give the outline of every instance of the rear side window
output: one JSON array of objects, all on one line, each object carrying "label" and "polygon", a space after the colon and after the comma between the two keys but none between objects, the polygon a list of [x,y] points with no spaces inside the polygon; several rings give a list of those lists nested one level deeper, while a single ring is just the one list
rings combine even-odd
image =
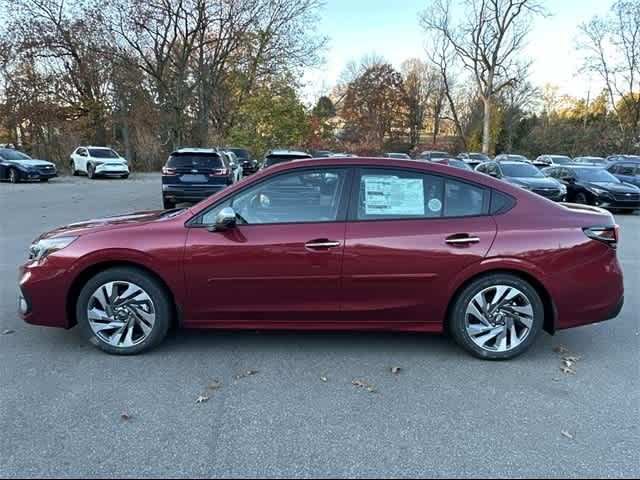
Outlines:
[{"label": "rear side window", "polygon": [[355,220],[382,220],[454,217],[481,215],[486,211],[486,190],[482,187],[444,177],[416,172],[375,169],[363,169],[359,176],[356,203],[352,208],[355,212]]},{"label": "rear side window", "polygon": [[167,162],[167,167],[175,169],[218,169],[224,167],[222,160],[219,155],[206,155],[184,154],[174,155],[170,156]]}]

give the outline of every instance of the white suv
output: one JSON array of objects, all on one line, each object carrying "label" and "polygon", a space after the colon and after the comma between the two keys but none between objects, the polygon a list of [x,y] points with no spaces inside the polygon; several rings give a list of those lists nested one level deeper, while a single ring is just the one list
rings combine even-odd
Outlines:
[{"label": "white suv", "polygon": [[107,147],[82,146],[77,148],[71,155],[71,159],[70,168],[73,175],[86,174],[89,178],[93,179],[99,176],[103,176],[127,178],[130,172],[127,160],[122,157],[112,149]]}]

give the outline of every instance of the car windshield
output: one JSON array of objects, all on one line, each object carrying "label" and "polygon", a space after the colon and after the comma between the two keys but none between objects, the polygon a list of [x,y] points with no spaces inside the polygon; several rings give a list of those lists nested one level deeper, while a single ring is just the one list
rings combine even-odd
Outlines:
[{"label": "car windshield", "polygon": [[449,156],[449,154],[445,152],[431,152],[430,154],[430,158],[434,159],[441,158],[448,158]]},{"label": "car windshield", "polygon": [[119,156],[116,152],[111,149],[89,149],[89,153],[91,157],[96,158],[103,158],[107,159],[112,158],[119,158]]},{"label": "car windshield", "polygon": [[508,177],[522,178],[539,177],[544,177],[543,173],[535,167],[531,165],[526,163],[520,164],[502,164],[500,165],[504,175]]},{"label": "car windshield", "polygon": [[599,157],[579,157],[576,161],[576,162],[581,163],[604,164],[606,163],[606,160],[603,158]]},{"label": "car windshield", "polygon": [[215,169],[222,168],[223,166],[221,158],[217,155],[213,155],[209,154],[205,155],[199,154],[180,154],[176,155],[172,155],[167,162],[167,167],[177,169]]},{"label": "car windshield", "polygon": [[0,151],[0,158],[2,158],[6,160],[16,161],[25,160],[31,160],[31,158],[25,154],[21,152],[15,150],[11,150],[7,149],[8,150],[4,150]]},{"label": "car windshield", "polygon": [[265,162],[265,166],[271,166],[277,164],[295,160],[298,159],[302,159],[311,158],[307,155],[299,155],[291,154],[289,155],[270,155],[266,157]]},{"label": "car windshield", "polygon": [[246,160],[250,159],[250,155],[248,151],[246,149],[238,148],[230,148],[229,150],[235,154],[240,160]]},{"label": "car windshield", "polygon": [[469,159],[477,160],[482,161],[489,161],[490,159],[488,156],[488,155],[481,153],[469,153],[468,155]]},{"label": "car windshield", "polygon": [[564,156],[553,156],[551,157],[554,163],[560,165],[564,165],[572,163],[572,161],[570,157]]},{"label": "car windshield", "polygon": [[621,183],[620,180],[607,171],[599,168],[574,168],[574,172],[575,171],[579,180],[590,182],[603,183]]}]

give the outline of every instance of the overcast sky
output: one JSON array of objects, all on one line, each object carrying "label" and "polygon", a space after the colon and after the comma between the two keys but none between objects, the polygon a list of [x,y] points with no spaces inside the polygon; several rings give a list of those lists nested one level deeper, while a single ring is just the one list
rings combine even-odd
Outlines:
[{"label": "overcast sky", "polygon": [[[326,63],[320,68],[307,72],[304,78],[306,100],[312,101],[332,88],[348,61],[373,52],[380,54],[398,68],[403,61],[411,57],[425,58],[425,36],[419,24],[418,15],[428,4],[428,0],[326,0],[318,27],[319,31],[330,38],[326,56]],[[590,82],[592,92],[599,89],[600,85],[597,79],[591,79],[578,72],[582,62],[580,54],[575,47],[578,25],[596,15],[606,15],[614,0],[546,0],[546,8],[553,16],[536,19],[525,50],[522,56],[533,61],[530,73],[532,82],[539,86],[549,83],[560,87],[560,93],[586,97]]]}]

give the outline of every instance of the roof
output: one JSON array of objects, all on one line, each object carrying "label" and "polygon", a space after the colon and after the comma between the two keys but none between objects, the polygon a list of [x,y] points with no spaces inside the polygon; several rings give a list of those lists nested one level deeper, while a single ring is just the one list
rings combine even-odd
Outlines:
[{"label": "roof", "polygon": [[176,149],[173,153],[172,151],[172,155],[178,153],[178,154],[197,153],[208,153],[212,154],[213,153],[217,154],[218,153],[218,149],[214,148],[204,148],[188,147],[186,148],[182,148]]}]

